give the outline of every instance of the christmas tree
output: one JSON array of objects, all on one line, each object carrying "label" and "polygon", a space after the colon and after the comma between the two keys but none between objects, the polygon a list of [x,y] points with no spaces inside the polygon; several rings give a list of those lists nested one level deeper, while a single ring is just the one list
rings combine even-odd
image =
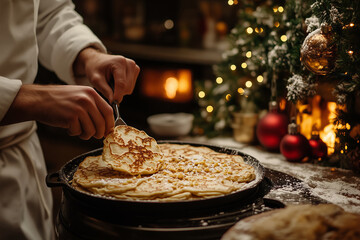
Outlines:
[{"label": "christmas tree", "polygon": [[[223,59],[220,64],[213,66],[217,79],[199,82],[197,89],[200,111],[195,123],[197,127],[198,133],[203,133],[209,136],[231,132],[231,120],[233,112],[258,112],[267,108],[271,96],[272,100],[277,100],[282,97],[294,105],[315,94],[322,82],[331,83],[338,104],[337,117],[332,121],[336,128],[336,140],[335,152],[324,164],[360,170],[360,86],[359,69],[360,47],[357,42],[360,37],[360,1],[344,0],[314,0],[310,1],[290,0],[285,3],[267,1],[263,3],[246,2],[239,8],[239,23],[231,32],[228,37],[230,48],[223,53]],[[277,90],[269,89],[275,85]]]},{"label": "christmas tree", "polygon": [[268,54],[273,45],[272,39],[278,35],[274,31],[279,27],[284,9],[281,5],[267,2],[260,5],[252,1],[246,1],[239,9],[239,23],[231,32],[228,37],[230,48],[221,55],[223,59],[219,64],[214,66],[214,72],[217,77],[213,80],[203,81],[198,82],[196,91],[200,108],[200,112],[195,122],[198,132],[203,132],[209,136],[215,136],[221,134],[225,134],[230,132],[232,113],[240,111],[243,112],[258,112],[267,108],[270,95],[269,89],[271,78],[268,63]]},{"label": "christmas tree", "polygon": [[[218,78],[212,81],[199,82],[196,93],[201,94],[197,96],[200,109],[200,113],[196,120],[196,125],[202,128],[203,132],[209,136],[230,132],[232,113],[237,112],[254,112],[258,113],[267,108],[270,100],[276,101],[285,95],[286,87],[288,78],[296,85],[304,69],[299,60],[301,43],[307,35],[303,30],[305,25],[304,19],[311,16],[309,2],[291,0],[286,2],[280,1],[275,2],[267,1],[261,3],[252,1],[245,1],[239,9],[239,23],[231,32],[228,37],[230,48],[223,53],[223,59],[219,64],[214,66],[214,72]],[[305,97],[314,93],[312,81],[312,73],[308,76],[308,86],[302,80],[302,87],[293,86],[298,91],[292,100],[297,101],[296,96],[301,95]]]}]

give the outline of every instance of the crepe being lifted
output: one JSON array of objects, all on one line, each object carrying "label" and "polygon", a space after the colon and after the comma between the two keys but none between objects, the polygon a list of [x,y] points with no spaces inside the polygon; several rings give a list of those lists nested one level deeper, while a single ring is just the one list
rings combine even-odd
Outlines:
[{"label": "crepe being lifted", "polygon": [[144,132],[130,126],[122,125],[115,127],[114,131],[105,138],[102,157],[105,162],[111,166],[113,170],[126,173],[132,175],[141,175],[152,174],[158,172],[162,164],[162,154],[158,145],[155,139],[149,136]]}]

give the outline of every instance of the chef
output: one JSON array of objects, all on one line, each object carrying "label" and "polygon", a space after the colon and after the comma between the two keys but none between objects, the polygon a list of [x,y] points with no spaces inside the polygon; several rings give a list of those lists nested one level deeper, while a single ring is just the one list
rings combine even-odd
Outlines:
[{"label": "chef", "polygon": [[[133,60],[120,56],[106,54],[106,50],[101,42],[82,22],[82,18],[75,12],[73,2],[66,0],[0,0],[0,145],[0,239],[44,239],[49,240],[54,238],[52,219],[52,203],[51,192],[45,185],[46,168],[39,141],[36,132],[36,121],[52,126],[66,129],[69,135],[87,139],[92,137],[102,138],[114,128],[114,120],[111,106],[91,87],[79,84],[85,80],[105,96],[109,102],[121,101],[124,95],[132,93],[140,69]],[[38,68],[38,61],[47,68],[55,72],[59,78],[69,85],[39,85],[33,84]],[[112,77],[114,81],[114,90],[107,84]]]}]

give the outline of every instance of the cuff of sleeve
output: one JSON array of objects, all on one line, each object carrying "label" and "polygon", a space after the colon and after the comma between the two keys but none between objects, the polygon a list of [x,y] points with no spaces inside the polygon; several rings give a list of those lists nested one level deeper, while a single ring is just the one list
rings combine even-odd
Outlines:
[{"label": "cuff of sleeve", "polygon": [[10,107],[20,89],[21,85],[22,87],[22,82],[19,80],[9,79],[2,77],[0,77],[0,92],[1,96],[0,113],[0,121],[2,120]]},{"label": "cuff of sleeve", "polygon": [[51,57],[51,62],[55,72],[59,78],[69,84],[75,84],[75,77],[73,71],[73,64],[79,52],[83,49],[87,47],[93,47],[97,49],[102,52],[106,53],[106,48],[102,43],[92,32],[87,26],[83,25],[77,25],[67,31],[59,38],[54,47],[53,53]]}]

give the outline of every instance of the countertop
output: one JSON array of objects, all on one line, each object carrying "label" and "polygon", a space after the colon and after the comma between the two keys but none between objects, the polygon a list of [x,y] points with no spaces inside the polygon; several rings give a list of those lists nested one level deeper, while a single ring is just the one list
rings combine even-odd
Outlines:
[{"label": "countertop", "polygon": [[[327,167],[322,166],[310,163],[293,163],[286,161],[285,157],[278,153],[274,153],[266,151],[260,146],[249,145],[236,142],[232,137],[219,137],[210,139],[205,137],[183,137],[177,140],[208,144],[227,147],[237,149],[244,153],[255,157],[264,167],[285,173],[302,181],[308,188],[312,195],[327,202],[335,204],[350,212],[359,213],[360,215],[360,176],[349,170]],[[297,204],[297,202],[293,200],[292,204]],[[294,192],[295,196],[298,193]]]}]

